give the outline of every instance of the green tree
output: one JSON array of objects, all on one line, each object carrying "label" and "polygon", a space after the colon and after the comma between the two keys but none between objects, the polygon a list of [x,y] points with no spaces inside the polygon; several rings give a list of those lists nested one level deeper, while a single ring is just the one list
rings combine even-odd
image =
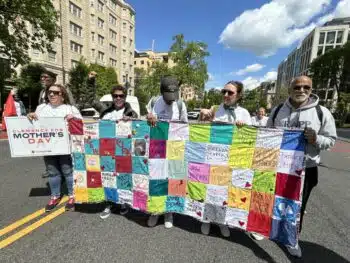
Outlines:
[{"label": "green tree", "polygon": [[96,64],[91,64],[89,68],[90,71],[95,71],[97,74],[97,95],[100,97],[106,94],[109,94],[112,87],[118,84],[118,77],[116,72],[114,68],[110,67],[106,68],[100,65]]},{"label": "green tree", "polygon": [[264,106],[262,105],[261,104],[260,93],[258,88],[256,88],[252,90],[248,90],[244,91],[244,94],[242,99],[240,103],[241,106],[246,109],[251,113],[256,112],[256,111],[260,106]]},{"label": "green tree", "polygon": [[[0,42],[2,42],[0,49],[0,54],[10,59],[11,65],[16,66],[20,64],[23,65],[29,62],[30,60],[28,53],[29,48],[36,49],[42,51],[47,50],[51,50],[53,41],[59,36],[59,28],[57,24],[58,16],[51,0],[0,0]],[[28,30],[31,26],[32,30]]]},{"label": "green tree", "polygon": [[286,101],[286,100],[289,96],[287,87],[283,86],[282,86],[274,96],[273,96],[271,104],[272,104],[272,108],[273,108]]},{"label": "green tree", "polygon": [[70,81],[68,85],[69,86],[74,98],[75,98],[77,104],[81,108],[85,108],[84,104],[88,102],[91,96],[94,96],[94,90],[91,90],[91,87],[87,84],[88,78],[89,67],[82,58],[76,65],[76,66],[69,71],[69,77]]}]

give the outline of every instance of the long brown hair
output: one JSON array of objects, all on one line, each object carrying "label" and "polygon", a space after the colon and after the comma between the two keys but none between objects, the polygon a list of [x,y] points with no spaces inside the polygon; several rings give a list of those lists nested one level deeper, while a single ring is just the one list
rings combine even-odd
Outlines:
[{"label": "long brown hair", "polygon": [[62,93],[63,103],[63,104],[67,104],[71,105],[68,94],[67,90],[63,85],[59,84],[53,84],[52,86],[48,87],[45,91],[45,99],[46,103],[49,103],[49,97],[48,99],[49,93],[49,89],[52,87],[57,87],[59,88],[61,93]]}]

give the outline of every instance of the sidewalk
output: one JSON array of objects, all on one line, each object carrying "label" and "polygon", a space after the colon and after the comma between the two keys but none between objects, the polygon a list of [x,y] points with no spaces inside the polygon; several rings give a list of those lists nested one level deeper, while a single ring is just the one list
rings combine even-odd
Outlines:
[{"label": "sidewalk", "polygon": [[8,139],[7,132],[3,131],[0,131],[0,140],[3,139]]}]

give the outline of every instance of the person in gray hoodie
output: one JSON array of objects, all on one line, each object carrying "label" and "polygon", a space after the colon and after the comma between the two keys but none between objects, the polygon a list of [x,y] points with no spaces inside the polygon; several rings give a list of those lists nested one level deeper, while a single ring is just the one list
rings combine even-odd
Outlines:
[{"label": "person in gray hoodie", "polygon": [[[305,176],[301,209],[301,214],[299,232],[301,232],[304,213],[309,198],[312,190],[318,184],[318,165],[320,162],[320,151],[329,149],[334,146],[337,136],[334,118],[328,109],[319,105],[319,100],[318,96],[312,93],[312,80],[306,76],[300,76],[293,80],[289,88],[289,98],[283,103],[273,109],[267,123],[267,127],[301,128],[305,130],[304,134],[307,141],[306,148],[306,163]],[[302,254],[298,243],[295,247],[287,246],[288,252],[293,256],[301,258]]]}]

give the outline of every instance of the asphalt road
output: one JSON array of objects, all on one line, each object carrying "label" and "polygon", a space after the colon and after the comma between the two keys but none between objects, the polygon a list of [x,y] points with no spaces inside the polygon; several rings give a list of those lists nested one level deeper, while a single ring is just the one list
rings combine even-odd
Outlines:
[{"label": "asphalt road", "polygon": [[[181,216],[175,217],[175,227],[167,231],[162,224],[152,228],[146,227],[146,217],[139,213],[131,213],[125,217],[115,214],[103,221],[97,216],[102,207],[87,208],[81,206],[77,212],[65,212],[12,244],[0,250],[0,262],[65,262],[148,262],[152,263],[163,262],[187,262],[191,263],[202,262],[330,262],[350,262],[350,190],[350,145],[342,141],[333,152],[325,152],[318,185],[310,199],[300,243],[303,250],[303,260],[296,260],[289,258],[283,248],[268,240],[256,242],[243,232],[232,230],[230,239],[221,238],[218,228],[214,227],[210,236],[200,235],[200,224],[194,220]],[[46,180],[41,177],[44,167],[42,158],[26,158],[10,159],[7,141],[0,141],[0,229],[44,207],[48,199],[49,192],[46,186]],[[1,237],[0,242],[18,231],[16,230]]]},{"label": "asphalt road", "polygon": [[340,137],[347,138],[345,139],[350,139],[350,128],[341,128],[337,129],[337,135]]}]

